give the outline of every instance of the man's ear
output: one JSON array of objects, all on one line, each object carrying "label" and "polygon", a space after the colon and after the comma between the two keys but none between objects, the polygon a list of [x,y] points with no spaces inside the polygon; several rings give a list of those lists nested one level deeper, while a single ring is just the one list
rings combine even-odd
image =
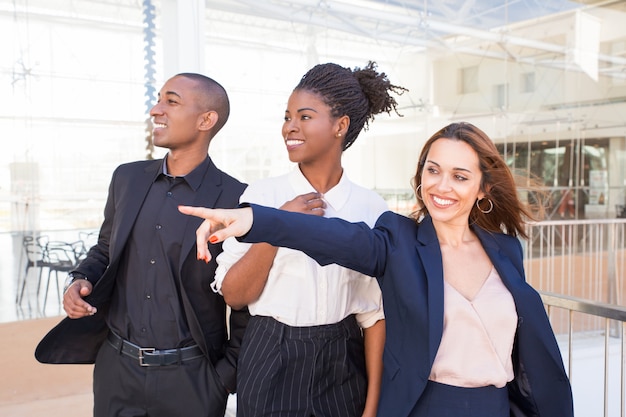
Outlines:
[{"label": "man's ear", "polygon": [[206,131],[212,129],[218,121],[219,117],[218,113],[215,111],[209,111],[204,113],[200,116],[201,118],[199,128],[199,130]]}]

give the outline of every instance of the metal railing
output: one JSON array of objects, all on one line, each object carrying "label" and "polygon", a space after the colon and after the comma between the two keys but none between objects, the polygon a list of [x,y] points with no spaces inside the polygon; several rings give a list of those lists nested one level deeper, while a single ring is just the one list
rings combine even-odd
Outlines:
[{"label": "metal railing", "polygon": [[[561,340],[561,348],[574,393],[575,415],[586,416],[600,416],[594,406],[593,390],[598,388],[593,375],[601,369],[602,375],[602,390],[603,396],[601,400],[604,417],[613,416],[625,417],[625,339],[626,308],[599,302],[595,302],[574,297],[545,292],[540,293],[558,337],[566,336],[565,341]],[[581,315],[590,316],[603,321],[602,329],[596,332],[580,331],[575,330]],[[602,340],[603,346],[589,348],[589,340]],[[565,316],[567,320],[567,326],[563,326],[560,320],[553,322],[554,317]],[[619,360],[619,366],[614,365]]]},{"label": "metal railing", "polygon": [[626,383],[626,327],[626,281],[626,218],[611,219],[546,221],[528,225],[529,240],[524,241],[524,263],[528,282],[541,293],[564,358],[574,393],[575,415],[580,416],[626,417],[625,395]]},{"label": "metal railing", "polygon": [[525,266],[527,279],[537,290],[551,292],[584,299],[618,305],[626,305],[626,219],[614,219],[548,221],[530,224],[527,230],[530,239],[525,242]]}]

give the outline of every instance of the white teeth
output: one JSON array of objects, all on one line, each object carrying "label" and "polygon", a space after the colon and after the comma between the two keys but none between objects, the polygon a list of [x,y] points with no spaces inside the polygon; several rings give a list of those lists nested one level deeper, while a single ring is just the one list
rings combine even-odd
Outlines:
[{"label": "white teeth", "polygon": [[305,142],[303,140],[291,139],[287,139],[285,142],[287,146],[294,146],[299,145]]},{"label": "white teeth", "polygon": [[443,205],[445,206],[450,205],[454,203],[454,201],[450,200],[443,199],[433,196],[433,200],[439,205]]},{"label": "white teeth", "polygon": [[159,123],[154,123],[154,128],[165,128],[166,126],[165,124]]}]

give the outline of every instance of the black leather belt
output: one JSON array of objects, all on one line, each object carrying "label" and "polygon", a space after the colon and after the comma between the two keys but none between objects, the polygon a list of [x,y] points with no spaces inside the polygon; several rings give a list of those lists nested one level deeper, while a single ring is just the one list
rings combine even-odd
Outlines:
[{"label": "black leather belt", "polygon": [[116,350],[127,356],[137,360],[140,366],[150,367],[153,366],[165,366],[177,364],[204,356],[199,346],[197,345],[175,349],[158,350],[153,348],[147,348],[141,347],[123,339],[112,332],[109,332],[107,339],[110,345]]}]

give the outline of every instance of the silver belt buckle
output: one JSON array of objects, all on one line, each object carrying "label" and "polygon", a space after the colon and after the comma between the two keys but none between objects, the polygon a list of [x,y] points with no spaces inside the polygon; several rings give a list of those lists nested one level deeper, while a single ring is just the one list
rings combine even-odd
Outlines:
[{"label": "silver belt buckle", "polygon": [[152,365],[144,363],[144,354],[148,353],[149,354],[154,353],[156,349],[154,348],[139,348],[139,365],[143,367],[147,367]]}]

